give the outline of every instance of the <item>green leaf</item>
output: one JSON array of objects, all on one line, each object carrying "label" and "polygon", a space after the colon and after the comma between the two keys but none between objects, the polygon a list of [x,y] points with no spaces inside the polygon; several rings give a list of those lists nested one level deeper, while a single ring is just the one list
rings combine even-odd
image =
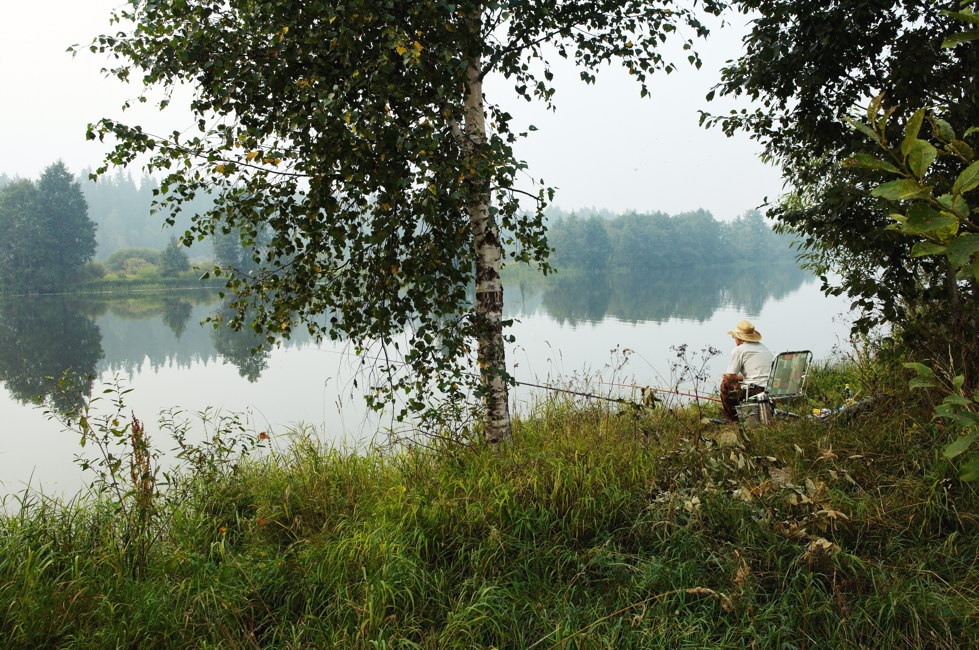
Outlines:
[{"label": "green leaf", "polygon": [[924,203],[917,203],[908,210],[908,221],[902,225],[901,231],[907,234],[928,234],[943,229],[955,228],[952,233],[958,228],[959,220],[948,213],[940,213]]},{"label": "green leaf", "polygon": [[888,182],[881,185],[874,189],[870,195],[891,200],[902,200],[916,196],[924,192],[927,188],[920,185],[917,181],[910,179],[901,179]]},{"label": "green leaf", "polygon": [[968,31],[955,34],[944,39],[941,45],[941,48],[951,48],[963,43],[979,39],[979,30],[970,30]]},{"label": "green leaf", "polygon": [[939,118],[934,118],[933,121],[934,127],[934,131],[938,137],[946,142],[950,142],[956,139],[954,130],[948,122]]},{"label": "green leaf", "polygon": [[979,160],[968,166],[957,178],[953,186],[952,194],[962,194],[975,188],[979,183]]},{"label": "green leaf", "polygon": [[857,154],[842,163],[846,167],[872,169],[887,171],[895,173],[900,173],[899,169],[892,164],[886,161],[880,160],[869,154]]},{"label": "green leaf", "polygon": [[964,375],[958,375],[953,378],[952,382],[952,386],[956,389],[961,389],[964,384],[965,380]]},{"label": "green leaf", "polygon": [[945,194],[938,198],[939,203],[957,216],[963,218],[968,218],[971,212],[971,208],[965,198],[960,195]]},{"label": "green leaf", "polygon": [[911,170],[919,179],[923,178],[929,168],[937,156],[937,149],[927,141],[916,139],[911,142],[907,155],[908,164]]},{"label": "green leaf", "polygon": [[902,364],[905,368],[913,370],[917,372],[921,376],[934,377],[934,372],[930,367],[924,364],[916,362],[906,362]]},{"label": "green leaf", "polygon": [[904,138],[901,145],[901,151],[904,156],[908,156],[914,143],[918,141],[918,137],[926,112],[924,108],[920,108],[914,113],[908,121],[905,128]]},{"label": "green leaf", "polygon": [[943,401],[948,404],[952,405],[967,406],[971,406],[972,402],[968,398],[958,395],[948,395]]},{"label": "green leaf", "polygon": [[942,211],[939,216],[949,220],[945,225],[938,227],[931,231],[933,238],[937,238],[944,243],[950,238],[956,235],[959,231],[961,221],[956,217],[950,213]]},{"label": "green leaf", "polygon": [[877,133],[869,126],[857,120],[846,118],[845,121],[862,133],[867,136],[875,142],[880,143],[880,139]]},{"label": "green leaf", "polygon": [[974,151],[971,146],[962,140],[954,139],[949,142],[948,147],[949,150],[964,159],[971,162],[975,157]]},{"label": "green leaf", "polygon": [[912,248],[911,253],[912,257],[919,257],[944,253],[947,247],[930,242],[917,242]]},{"label": "green leaf", "polygon": [[971,233],[966,233],[955,238],[948,244],[946,254],[950,262],[956,267],[969,265],[972,255],[979,250],[979,234]]},{"label": "green leaf", "polygon": [[[939,12],[943,15],[951,17],[963,22],[964,22],[979,26],[979,14],[972,13],[971,11],[963,12],[959,12],[947,10],[943,10]],[[967,5],[963,1],[962,6]]]},{"label": "green leaf", "polygon": [[974,426],[979,425],[979,415],[970,411],[955,407],[948,407],[951,408],[956,408],[956,412],[953,416],[954,421],[961,427],[967,429]]},{"label": "green leaf", "polygon": [[869,102],[867,114],[869,123],[875,123],[883,101],[884,94],[882,91]]},{"label": "green leaf", "polygon": [[943,454],[946,458],[951,459],[956,457],[967,451],[972,444],[979,436],[979,432],[971,432],[962,436],[950,444],[943,450]]},{"label": "green leaf", "polygon": [[937,386],[934,383],[925,379],[918,378],[910,380],[909,385],[909,389],[928,388],[933,388]]},{"label": "green leaf", "polygon": [[973,133],[978,132],[979,132],[979,127],[971,127],[967,129],[963,135],[963,138],[967,137]]},{"label": "green leaf", "polygon": [[956,420],[960,413],[960,409],[956,406],[949,404],[943,403],[934,408],[935,417],[945,418],[952,420]]},{"label": "green leaf", "polygon": [[963,465],[960,469],[960,480],[967,482],[979,480],[979,460],[975,460]]},{"label": "green leaf", "polygon": [[975,279],[978,284],[979,282],[979,257],[978,257],[972,261],[972,271]]}]

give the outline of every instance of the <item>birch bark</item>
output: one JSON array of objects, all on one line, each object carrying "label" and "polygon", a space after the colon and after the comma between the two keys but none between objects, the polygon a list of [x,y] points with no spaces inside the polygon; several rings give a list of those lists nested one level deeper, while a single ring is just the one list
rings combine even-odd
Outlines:
[{"label": "birch bark", "polygon": [[[502,328],[503,313],[503,288],[500,276],[502,249],[498,226],[490,212],[490,193],[487,181],[474,179],[468,210],[476,261],[475,296],[475,312],[478,348],[477,357],[484,391],[483,406],[484,439],[492,445],[510,440],[512,433],[508,402],[505,352]],[[478,161],[487,140],[486,133],[480,62],[478,58],[468,68],[465,104],[464,147],[473,161]]]}]

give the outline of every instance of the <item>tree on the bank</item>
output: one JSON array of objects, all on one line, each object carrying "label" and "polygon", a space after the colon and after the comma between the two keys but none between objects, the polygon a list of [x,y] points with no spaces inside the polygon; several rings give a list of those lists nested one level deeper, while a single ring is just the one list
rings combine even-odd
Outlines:
[{"label": "tree on the bank", "polygon": [[41,237],[37,189],[31,181],[24,179],[8,183],[0,192],[0,232],[4,233],[0,241],[0,282],[5,290],[18,290],[29,285],[35,275],[36,256],[31,244],[40,242]]},{"label": "tree on the bank", "polygon": [[174,236],[160,254],[159,262],[160,272],[163,277],[174,277],[191,269],[189,258],[180,241]]},{"label": "tree on the bank", "polygon": [[63,287],[76,281],[83,266],[92,259],[95,249],[95,224],[88,218],[87,207],[78,182],[71,175],[63,163],[58,162],[45,169],[36,185],[28,180],[12,181],[0,190],[0,232],[4,233],[0,247],[0,285],[16,291],[45,291]]},{"label": "tree on the bank", "polygon": [[[944,328],[936,343],[959,331],[975,339],[975,295],[956,296],[954,273],[940,257],[915,257],[912,239],[890,229],[892,208],[885,199],[869,194],[884,178],[882,171],[842,167],[842,161],[871,149],[865,135],[854,130],[843,120],[883,91],[886,105],[900,107],[890,120],[895,128],[908,122],[918,108],[929,106],[960,135],[979,123],[979,48],[974,43],[947,50],[940,46],[948,35],[962,30],[961,24],[939,11],[941,4],[919,0],[888,0],[873,3],[857,0],[817,4],[803,0],[736,0],[733,5],[754,15],[745,53],[724,69],[717,94],[750,97],[762,107],[749,111],[703,117],[707,123],[719,125],[728,133],[744,131],[760,142],[793,188],[791,196],[769,208],[769,214],[804,238],[806,260],[824,276],[824,289],[850,295],[864,314],[855,323],[863,329],[881,321],[906,324],[925,315],[934,323],[949,323],[949,314],[967,315],[969,322]],[[905,329],[915,341],[934,327]],[[938,160],[935,171],[951,171],[950,159]],[[949,1],[945,8],[956,9],[959,2]],[[839,279],[831,285],[831,273]]]},{"label": "tree on the bank", "polygon": [[[599,0],[564,2],[448,2],[432,0],[336,0],[328,2],[256,2],[241,0],[131,1],[115,15],[130,30],[97,38],[90,49],[115,55],[119,79],[138,78],[148,86],[192,85],[198,132],[156,136],[107,118],[90,127],[89,138],[113,136],[119,141],[106,163],[125,165],[146,154],[150,171],[163,171],[160,207],[172,215],[196,195],[209,191],[216,199],[213,209],[196,217],[184,240],[202,239],[227,226],[238,229],[247,248],[264,228],[271,234],[264,252],[254,254],[263,270],[250,276],[232,272],[229,285],[235,292],[233,324],[241,325],[250,306],[255,312],[254,330],[268,336],[287,335],[297,323],[333,338],[352,339],[362,351],[376,344],[390,361],[376,368],[368,400],[378,406],[403,389],[408,396],[398,415],[445,420],[465,403],[467,385],[482,399],[485,438],[492,443],[510,438],[502,290],[499,273],[505,244],[518,260],[545,262],[548,252],[541,212],[552,192],[542,185],[518,187],[525,165],[514,156],[513,144],[520,135],[509,114],[482,92],[489,73],[509,79],[517,97],[553,104],[554,94],[549,58],[572,58],[590,83],[603,65],[617,60],[634,75],[644,96],[649,73],[673,67],[658,50],[678,27],[690,28],[690,37],[707,35],[694,10],[669,0]],[[535,199],[536,210],[527,216],[519,207],[522,192]],[[703,0],[698,5],[711,13],[720,9],[716,0]],[[406,330],[408,348],[392,349]],[[475,283],[475,305],[468,290]]]},{"label": "tree on the bank", "polygon": [[78,181],[69,172],[63,162],[58,161],[47,168],[42,174],[37,185],[39,197],[39,209],[51,248],[47,253],[47,268],[55,286],[63,286],[74,282],[81,267],[93,258],[96,247],[96,226],[89,217],[87,204]]},{"label": "tree on the bank", "polygon": [[560,217],[549,227],[549,240],[554,249],[554,263],[564,269],[575,268],[595,270],[605,270],[610,262],[612,250],[606,224],[598,217],[580,218],[573,213],[567,217]]}]

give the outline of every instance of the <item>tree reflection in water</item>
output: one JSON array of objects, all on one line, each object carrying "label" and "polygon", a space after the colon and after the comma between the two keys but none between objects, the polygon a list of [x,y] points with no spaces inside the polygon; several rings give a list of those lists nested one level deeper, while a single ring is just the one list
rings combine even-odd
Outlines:
[{"label": "tree reflection in water", "polygon": [[0,380],[12,397],[22,402],[50,401],[53,407],[63,411],[75,410],[90,393],[98,362],[103,358],[101,334],[97,325],[83,314],[78,301],[59,296],[27,299],[11,299],[0,301]]},{"label": "tree reflection in water", "polygon": [[211,332],[211,338],[216,352],[228,362],[236,366],[241,376],[251,382],[257,381],[268,365],[271,347],[264,334],[259,334],[246,325],[239,330],[232,329],[228,324],[234,314],[233,310],[225,302],[215,314],[222,320]]},{"label": "tree reflection in water", "polygon": [[813,275],[792,265],[780,264],[768,266],[725,266],[655,271],[645,274],[580,274],[564,276],[558,275],[539,282],[519,283],[519,294],[511,303],[515,315],[529,315],[536,311],[538,302],[545,312],[559,323],[575,325],[581,322],[599,322],[610,316],[626,322],[663,321],[675,318],[703,322],[711,318],[717,310],[731,307],[744,314],[758,314],[769,300],[782,298],[801,287]]},{"label": "tree reflection in water", "polygon": [[[0,305],[0,380],[17,401],[51,400],[57,407],[70,409],[91,393],[91,376],[106,372],[134,376],[147,364],[154,370],[171,365],[188,368],[217,359],[233,364],[243,378],[255,383],[268,366],[272,345],[248,327],[236,331],[225,325],[201,327],[197,324],[210,315],[229,317],[228,307],[214,291],[190,291],[177,293],[131,295],[111,297],[42,297],[5,299]],[[706,322],[719,308],[733,308],[744,314],[758,314],[769,300],[783,298],[813,276],[788,264],[766,267],[714,267],[632,274],[559,276],[507,283],[508,316],[519,317],[542,311],[561,324],[599,322],[610,316],[628,322],[663,321],[673,318]],[[311,344],[311,337],[302,329],[281,344],[289,348]],[[56,381],[67,372],[70,380],[64,392],[55,391]]]}]

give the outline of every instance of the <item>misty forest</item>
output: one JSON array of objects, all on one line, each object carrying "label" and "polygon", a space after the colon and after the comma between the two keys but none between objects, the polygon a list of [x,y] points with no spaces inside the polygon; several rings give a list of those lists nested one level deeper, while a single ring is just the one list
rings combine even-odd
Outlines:
[{"label": "misty forest", "polygon": [[[52,20],[75,41],[27,40],[0,82],[29,67],[33,90],[9,98],[0,186],[0,647],[455,648],[958,648],[979,646],[979,187],[979,0],[607,0],[452,2],[437,0],[98,0],[88,9],[65,1],[52,16],[24,4],[0,10],[8,24]],[[68,65],[91,91],[53,112],[37,103]],[[23,139],[35,114],[62,137]]]}]

